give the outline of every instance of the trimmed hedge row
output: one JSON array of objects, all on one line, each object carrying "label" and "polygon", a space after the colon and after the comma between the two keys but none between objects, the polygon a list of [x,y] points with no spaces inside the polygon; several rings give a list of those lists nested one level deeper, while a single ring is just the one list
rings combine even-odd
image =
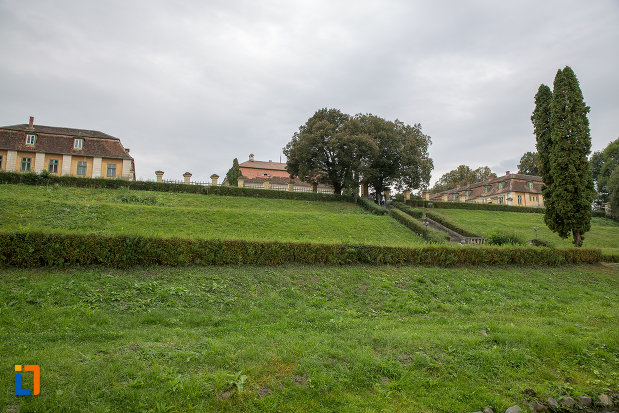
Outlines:
[{"label": "trimmed hedge row", "polygon": [[468,265],[551,265],[601,262],[601,250],[581,248],[559,249],[523,247],[472,247],[430,246],[409,248],[360,245],[294,243],[229,240],[191,240],[174,238],[166,239],[131,236],[106,236],[90,234],[0,233],[0,264],[19,267],[33,267],[79,265],[102,265],[122,268],[134,266],[163,265],[175,266],[244,264],[275,265],[288,263],[327,264],[417,264],[433,266]]},{"label": "trimmed hedge row", "polygon": [[91,178],[85,178],[69,176],[58,176],[44,173],[40,174],[32,173],[21,173],[0,171],[0,184],[20,184],[44,186],[49,185],[57,185],[71,187],[102,188],[112,189],[125,188],[137,190],[184,193],[196,193],[231,196],[239,196],[259,198],[267,198],[301,200],[322,201],[343,201],[352,202],[352,198],[333,194],[323,194],[311,192],[297,192],[226,186],[207,186],[171,183],[161,183],[149,181],[131,181],[119,179]]},{"label": "trimmed hedge row", "polygon": [[472,237],[476,238],[480,236],[452,222],[439,215],[433,213],[426,210],[426,216],[431,219],[452,230],[465,237]]},{"label": "trimmed hedge row", "polygon": [[389,211],[384,207],[379,205],[374,202],[363,197],[358,197],[357,200],[357,204],[363,208],[376,215],[387,215]]},{"label": "trimmed hedge row", "polygon": [[427,207],[430,202],[433,208],[452,209],[484,210],[499,211],[533,213],[544,213],[545,209],[541,208],[508,205],[502,204],[484,204],[468,202],[431,201],[416,199],[410,199],[409,204],[414,207]]},{"label": "trimmed hedge row", "polygon": [[[424,238],[426,229],[424,225],[420,222],[415,219],[408,214],[396,208],[392,208],[391,213],[392,217],[418,235]],[[445,242],[450,240],[450,237],[446,234],[441,233],[430,228],[428,228],[428,239],[433,242],[440,243]]]},{"label": "trimmed hedge row", "polygon": [[619,263],[619,254],[607,253],[609,254],[603,254],[602,257],[601,261],[605,262],[614,263]]},{"label": "trimmed hedge row", "polygon": [[[482,204],[470,202],[430,201],[412,198],[407,203],[414,207],[423,207],[428,208],[428,204],[431,203],[433,208],[446,209],[457,209],[480,210],[500,211],[511,212],[536,213],[545,213],[545,208],[541,208],[500,204]],[[611,218],[606,216],[605,211],[596,210],[592,210],[592,217]]]},{"label": "trimmed hedge row", "polygon": [[395,201],[392,205],[411,216],[412,217],[418,219],[422,219],[423,217],[423,211],[419,209],[414,209],[401,202]]}]

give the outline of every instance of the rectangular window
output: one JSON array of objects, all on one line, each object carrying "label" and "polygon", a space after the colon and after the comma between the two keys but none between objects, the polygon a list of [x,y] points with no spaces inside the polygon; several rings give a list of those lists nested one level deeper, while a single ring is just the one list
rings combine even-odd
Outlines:
[{"label": "rectangular window", "polygon": [[3,157],[1,156],[0,156],[0,171],[2,168]]},{"label": "rectangular window", "polygon": [[51,173],[58,173],[58,167],[59,161],[55,159],[52,159],[49,161],[48,170]]},{"label": "rectangular window", "polygon": [[114,164],[108,164],[107,167],[107,177],[111,177],[112,178],[116,177],[116,165]]},{"label": "rectangular window", "polygon": [[533,184],[532,182],[528,182],[527,184],[529,189],[533,189]]},{"label": "rectangular window", "polygon": [[21,159],[21,171],[30,171],[31,169],[31,158],[25,158],[25,157]]},{"label": "rectangular window", "polygon": [[77,175],[81,175],[85,176],[86,174],[87,166],[87,162],[77,162]]},{"label": "rectangular window", "polygon": [[504,203],[504,199],[503,197],[499,197],[498,200],[499,200],[499,204],[503,204]]},{"label": "rectangular window", "polygon": [[523,200],[521,195],[518,195],[518,205],[522,205],[522,202]]},{"label": "rectangular window", "polygon": [[26,137],[26,145],[34,145],[36,140],[36,135],[32,134],[27,134]]},{"label": "rectangular window", "polygon": [[74,141],[74,149],[78,149],[79,150],[83,149],[83,144],[84,140],[81,138],[75,138]]},{"label": "rectangular window", "polygon": [[504,183],[502,182],[501,181],[498,185],[498,189],[500,190],[504,189],[503,188]]}]

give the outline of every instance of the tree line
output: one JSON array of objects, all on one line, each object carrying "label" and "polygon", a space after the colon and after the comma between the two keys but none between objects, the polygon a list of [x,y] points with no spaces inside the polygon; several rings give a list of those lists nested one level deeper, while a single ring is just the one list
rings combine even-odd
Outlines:
[{"label": "tree line", "polygon": [[336,195],[345,192],[356,194],[360,185],[365,184],[374,191],[377,202],[384,191],[392,189],[399,190],[424,188],[428,186],[433,163],[427,152],[432,138],[422,132],[421,124],[408,125],[398,120],[390,121],[371,114],[359,114],[352,116],[335,109],[324,108],[319,110],[302,125],[282,151],[287,156],[287,170],[291,177],[297,177],[306,182],[327,184],[332,186]]}]

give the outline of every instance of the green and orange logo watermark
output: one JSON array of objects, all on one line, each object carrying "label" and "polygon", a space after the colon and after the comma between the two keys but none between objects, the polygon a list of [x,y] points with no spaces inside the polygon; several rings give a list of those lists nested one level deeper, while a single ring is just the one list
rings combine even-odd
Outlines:
[{"label": "green and orange logo watermark", "polygon": [[[15,365],[15,395],[39,395],[40,391],[40,365]],[[23,377],[22,371],[27,372],[34,372],[33,383],[33,389],[23,389]]]}]

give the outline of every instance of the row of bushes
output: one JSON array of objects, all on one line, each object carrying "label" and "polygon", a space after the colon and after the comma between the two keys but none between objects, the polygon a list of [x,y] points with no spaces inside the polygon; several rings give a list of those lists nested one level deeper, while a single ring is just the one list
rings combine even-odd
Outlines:
[{"label": "row of bushes", "polygon": [[434,221],[435,221],[457,233],[465,237],[472,237],[476,238],[480,236],[462,227],[455,223],[454,223],[439,215],[428,211],[426,211],[426,216]]},{"label": "row of bushes", "polygon": [[100,188],[106,188],[110,189],[125,188],[136,190],[185,193],[197,193],[218,195],[284,199],[320,201],[352,201],[352,198],[333,194],[325,194],[310,192],[297,192],[226,186],[203,186],[199,185],[145,181],[131,181],[119,179],[87,178],[68,176],[58,176],[47,173],[21,173],[0,171],[0,184],[55,185],[73,187]]},{"label": "row of bushes", "polygon": [[[425,237],[426,233],[426,229],[423,223],[415,219],[408,214],[398,209],[394,208],[391,211],[391,216],[399,222],[421,237]],[[428,227],[427,232],[428,240],[432,242],[440,243],[445,242],[450,240],[450,237],[446,234],[436,231]]]},{"label": "row of bushes", "polygon": [[442,209],[456,209],[479,210],[514,212],[539,213],[544,213],[545,209],[542,208],[509,205],[501,204],[485,204],[470,202],[430,201],[419,199],[411,199],[407,202],[414,207],[423,207],[428,208],[430,207]]},{"label": "row of bushes", "polygon": [[387,215],[389,211],[384,207],[377,204],[371,200],[369,200],[363,197],[358,197],[357,200],[357,204],[363,208],[376,215]]},{"label": "row of bushes", "polygon": [[173,266],[246,264],[275,265],[288,263],[325,264],[417,264],[433,266],[468,265],[551,265],[601,262],[601,250],[581,248],[559,249],[519,247],[462,247],[458,246],[392,247],[361,245],[293,243],[232,240],[198,240],[149,238],[137,236],[105,236],[93,234],[0,233],[0,263],[6,266],[27,267],[78,265],[102,265],[122,268],[134,266],[163,265]]},{"label": "row of bushes", "polygon": [[417,219],[421,219],[424,218],[423,213],[423,211],[419,209],[414,209],[408,206],[402,202],[396,201],[395,201],[391,204],[400,210],[406,213],[412,217]]},{"label": "row of bushes", "polygon": [[[408,204],[414,207],[422,207],[429,208],[430,203],[432,208],[447,209],[457,209],[480,210],[532,213],[545,213],[545,208],[520,206],[500,204],[484,204],[469,202],[429,201],[418,198],[412,198],[408,201]],[[603,218],[607,217],[605,211],[593,210],[591,215],[594,217],[599,217]]]}]

